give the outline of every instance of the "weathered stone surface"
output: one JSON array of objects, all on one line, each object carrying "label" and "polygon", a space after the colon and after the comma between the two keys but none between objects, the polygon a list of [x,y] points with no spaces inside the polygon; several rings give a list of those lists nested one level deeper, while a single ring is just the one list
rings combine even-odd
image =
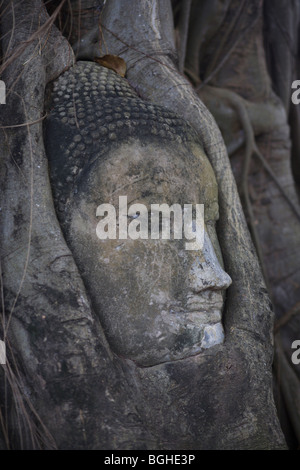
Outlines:
[{"label": "weathered stone surface", "polygon": [[176,146],[189,141],[199,142],[195,131],[180,117],[164,108],[142,100],[138,97],[127,81],[114,72],[95,63],[82,61],[59,77],[53,88],[53,101],[51,105],[51,113],[47,121],[45,139],[45,144],[51,164],[54,193],[60,204],[59,209],[63,207],[66,198],[83,168],[109,153],[111,149],[119,146],[121,142],[137,140],[141,141],[143,145],[156,139],[162,146],[164,142],[174,142]]},{"label": "weathered stone surface", "polygon": [[[6,70],[3,78],[11,92],[1,116],[4,125],[18,126],[0,133],[1,142],[2,240],[3,257],[1,262],[7,318],[13,315],[9,328],[9,359],[13,365],[12,350],[17,358],[18,374],[14,394],[4,379],[1,396],[6,398],[9,392],[14,403],[8,403],[8,419],[9,437],[14,448],[105,449],[156,449],[281,448],[283,441],[276,418],[271,393],[271,347],[270,336],[272,317],[258,265],[249,241],[229,164],[215,123],[186,80],[177,73],[163,37],[173,29],[163,27],[161,36],[153,22],[153,10],[148,8],[148,2],[129,0],[111,0],[105,3],[113,15],[114,26],[120,26],[119,35],[130,45],[134,39],[137,47],[128,50],[132,58],[128,75],[151,93],[149,99],[170,108],[191,121],[201,136],[217,176],[219,189],[220,219],[217,226],[226,268],[233,280],[228,292],[224,315],[226,342],[192,358],[164,363],[151,367],[137,367],[133,361],[122,359],[112,352],[106,340],[71,253],[61,232],[54,210],[42,135],[45,84],[71,65],[72,59],[67,41],[59,45],[59,34],[53,25],[49,36],[39,35],[34,43],[33,35],[46,20],[41,0],[12,1],[1,17],[3,51],[8,54],[21,44],[23,51]],[[152,42],[160,61],[149,60],[149,41],[145,40],[147,27],[153,25],[156,40]],[[155,11],[160,16],[160,11],[168,2],[154,1]],[[113,43],[109,40],[109,49],[114,51]],[[143,57],[134,55],[143,49]],[[27,411],[20,420],[20,410]]]},{"label": "weathered stone surface", "polygon": [[[154,106],[138,98],[127,82],[112,71],[90,63],[81,62],[73,69],[64,74],[55,85],[53,99],[55,105],[51,112],[46,133],[46,146],[49,158],[54,191],[57,196],[57,209],[64,232],[83,277],[95,309],[104,328],[112,348],[119,356],[134,360],[138,365],[146,366],[191,356],[223,342],[222,314],[225,291],[232,279],[222,270],[223,261],[215,229],[219,214],[217,186],[213,172],[193,130],[181,118],[159,106]],[[97,225],[97,207],[102,204],[112,204],[119,214],[119,197],[126,197],[126,201],[143,204],[151,215],[152,204],[179,204],[182,229],[184,204],[204,204],[205,232],[203,251],[187,250],[184,240],[174,240],[172,233],[169,240],[153,240],[147,214],[147,240],[119,240],[117,232],[114,240],[100,240],[96,233]],[[65,118],[66,110],[71,110],[83,119],[78,128],[73,117]],[[115,136],[112,140],[109,131],[112,125]],[[75,95],[75,105],[71,98],[70,88]],[[72,141],[67,145],[62,133]],[[93,108],[90,102],[89,92],[93,97]],[[97,129],[103,130],[101,138]],[[75,79],[77,92],[73,86]]]},{"label": "weathered stone surface", "polygon": [[[131,154],[138,151],[146,160],[147,148],[152,155],[160,151],[162,160],[172,161],[171,175],[181,159],[183,180],[187,185],[204,187],[199,171],[193,163],[194,154],[199,150],[198,163],[206,161],[196,134],[183,120],[171,112],[143,101],[135,95],[126,82],[111,71],[103,71],[97,64],[80,63],[60,78],[64,91],[58,86],[54,94],[55,101],[46,128],[46,147],[50,163],[52,182],[58,216],[79,268],[112,350],[119,355],[116,359],[125,375],[128,388],[141,420],[141,429],[151,431],[151,435],[136,434],[136,442],[127,443],[127,448],[131,448],[186,449],[223,449],[280,448],[284,447],[276,416],[272,395],[270,326],[272,317],[266,293],[248,236],[236,218],[242,217],[236,206],[231,208],[227,232],[220,235],[232,252],[226,252],[227,271],[233,274],[233,284],[229,291],[225,307],[225,343],[216,345],[195,355],[178,357],[158,354],[147,364],[147,351],[136,360],[134,348],[141,350],[143,344],[141,330],[145,324],[145,317],[139,329],[122,317],[122,311],[113,318],[114,312],[129,305],[138,313],[141,307],[140,299],[147,289],[153,292],[153,286],[146,285],[149,278],[146,267],[154,262],[140,251],[132,255],[131,266],[128,256],[125,268],[119,259],[110,273],[104,269],[106,256],[100,259],[104,273],[97,274],[97,252],[89,240],[84,240],[83,233],[90,232],[90,218],[95,216],[88,206],[92,202],[97,205],[104,201],[98,199],[119,188],[121,178],[129,178],[130,171],[126,172],[126,163],[135,161]],[[109,296],[112,304],[119,297],[118,292],[124,285],[128,287],[136,274],[136,262],[142,264],[146,260],[143,287],[130,297],[124,291],[124,305],[117,304],[116,311],[109,305]],[[137,175],[145,175],[147,165],[141,157],[131,168],[131,176],[138,167]],[[73,73],[78,79],[73,99],[66,82],[74,80]],[[225,192],[231,195],[232,189],[223,184],[222,195],[222,208],[226,207]],[[99,86],[91,80],[94,71],[104,78]],[[108,297],[95,295],[97,288],[108,288]],[[203,183],[215,185],[214,175],[210,173]],[[221,263],[216,236],[209,232]],[[78,99],[78,113],[74,114],[74,102]],[[127,352],[122,344],[122,333],[128,346]],[[66,109],[70,110],[70,125],[66,114]],[[166,197],[168,191],[163,190],[160,197]],[[88,214],[85,227],[83,220],[84,214]],[[250,284],[256,274],[257,284]],[[149,166],[149,180],[153,179]],[[171,257],[165,265],[172,265]],[[157,180],[154,185],[158,189],[160,184]],[[105,315],[105,310],[110,312],[111,317]],[[162,147],[167,154],[163,158]],[[221,173],[221,161],[217,171]],[[222,228],[226,225],[222,216]],[[155,353],[155,348],[151,347],[151,354]],[[234,239],[239,248],[235,250]],[[174,272],[169,276],[172,282]],[[170,342],[166,347],[173,348]]]}]

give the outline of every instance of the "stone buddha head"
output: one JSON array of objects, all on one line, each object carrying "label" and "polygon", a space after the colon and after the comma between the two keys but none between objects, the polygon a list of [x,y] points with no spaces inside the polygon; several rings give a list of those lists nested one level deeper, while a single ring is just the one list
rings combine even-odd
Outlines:
[{"label": "stone buddha head", "polygon": [[[52,127],[51,145],[55,145],[54,132],[64,132],[67,151],[49,147],[48,153],[56,187],[57,208],[63,202],[63,210],[59,215],[68,242],[83,278],[95,312],[100,320],[111,348],[118,356],[134,361],[138,366],[151,366],[192,356],[223,342],[222,313],[226,290],[232,281],[224,271],[221,252],[216,232],[218,216],[218,188],[212,167],[192,131],[178,116],[140,100],[129,90],[114,91],[107,78],[113,71],[104,71],[99,77],[97,90],[103,88],[99,101],[95,98],[90,106],[89,92],[80,91],[80,80],[74,95],[79,107],[76,125],[64,115],[60,119],[59,128]],[[163,204],[180,206],[183,210],[186,205],[204,205],[203,244],[196,249],[187,249],[186,239],[173,237],[171,229],[169,239],[151,237],[151,207]],[[139,226],[140,211],[120,213],[119,200],[126,197],[129,210],[135,203],[147,208],[149,236],[120,238],[118,234],[121,224]],[[99,237],[96,230],[102,215],[96,209],[104,204],[113,207],[115,237]],[[94,120],[79,121],[89,106],[93,107]],[[93,88],[83,80],[83,90]],[[122,79],[113,78],[114,87],[119,79],[122,90]],[[97,146],[96,133],[102,136]],[[57,110],[62,109],[58,97]],[[65,98],[64,107],[68,110],[68,102]],[[92,135],[94,135],[93,143],[88,145]],[[51,124],[56,123],[55,113]],[[75,141],[81,150],[74,148]],[[75,160],[78,169],[73,171]],[[102,86],[103,73],[106,79]]]}]

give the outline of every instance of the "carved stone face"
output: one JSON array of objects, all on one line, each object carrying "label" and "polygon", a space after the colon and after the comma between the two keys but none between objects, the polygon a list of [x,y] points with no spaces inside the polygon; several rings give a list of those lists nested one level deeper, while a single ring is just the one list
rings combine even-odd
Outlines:
[{"label": "carved stone face", "polygon": [[[122,151],[112,150],[106,158],[95,161],[82,176],[78,184],[78,190],[70,204],[71,219],[69,233],[71,247],[89,291],[95,311],[99,317],[112,350],[120,356],[134,361],[140,366],[149,366],[194,355],[223,341],[223,331],[221,320],[225,291],[232,281],[222,268],[222,259],[215,228],[218,217],[218,200],[216,179],[209,162],[200,147],[195,146],[190,153],[184,148],[163,149],[156,145],[143,145],[135,143],[122,146]],[[150,214],[150,204],[157,204],[204,204],[205,229],[204,246],[202,250],[192,251],[186,250],[185,240],[155,240],[151,239],[139,240],[126,239],[100,240],[95,233],[99,218],[95,216],[99,204],[110,203],[118,210],[119,196],[127,196],[128,204],[141,203],[148,207]]]}]

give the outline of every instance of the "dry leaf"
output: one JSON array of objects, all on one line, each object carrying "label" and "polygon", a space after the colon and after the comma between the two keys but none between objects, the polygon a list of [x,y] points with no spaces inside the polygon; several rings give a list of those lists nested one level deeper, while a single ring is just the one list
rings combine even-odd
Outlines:
[{"label": "dry leaf", "polygon": [[120,75],[120,76],[125,77],[126,71],[126,65],[125,61],[121,57],[113,55],[105,55],[104,56],[99,58],[95,56],[94,60],[102,66],[113,70]]}]

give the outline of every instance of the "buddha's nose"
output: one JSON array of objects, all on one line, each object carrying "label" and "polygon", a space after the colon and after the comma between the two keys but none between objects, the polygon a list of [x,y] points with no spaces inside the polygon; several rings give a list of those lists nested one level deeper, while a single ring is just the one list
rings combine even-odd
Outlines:
[{"label": "buddha's nose", "polygon": [[230,277],[222,268],[218,260],[211,242],[205,229],[203,249],[191,252],[191,256],[193,257],[189,275],[189,281],[191,290],[196,293],[209,289],[212,290],[224,290],[228,288],[232,282]]}]

